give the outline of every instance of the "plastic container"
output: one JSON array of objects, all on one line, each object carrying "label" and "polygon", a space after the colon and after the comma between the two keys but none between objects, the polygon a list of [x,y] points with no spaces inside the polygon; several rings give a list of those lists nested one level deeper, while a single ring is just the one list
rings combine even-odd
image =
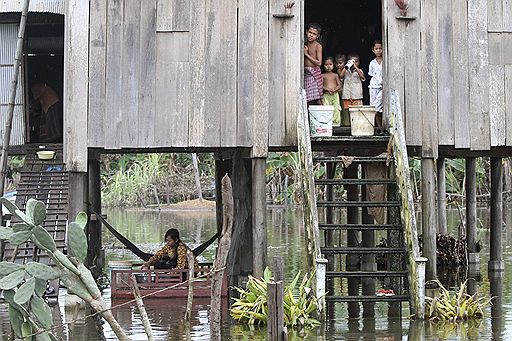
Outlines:
[{"label": "plastic container", "polygon": [[315,105],[310,105],[308,109],[309,109],[310,123],[311,137],[319,136],[332,136],[332,127],[334,108],[333,106]]},{"label": "plastic container", "polygon": [[43,151],[39,151],[36,153],[39,159],[44,160],[50,160],[54,158],[55,156],[55,151],[49,151],[41,150]]},{"label": "plastic container", "polygon": [[355,106],[349,108],[351,124],[351,136],[370,136],[374,135],[374,128],[376,111],[374,106]]}]

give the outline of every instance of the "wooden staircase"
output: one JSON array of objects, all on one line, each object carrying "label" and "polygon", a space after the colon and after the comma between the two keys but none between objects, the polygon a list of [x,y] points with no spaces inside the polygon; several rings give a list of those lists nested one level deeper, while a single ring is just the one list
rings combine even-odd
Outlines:
[{"label": "wooden staircase", "polygon": [[[69,182],[68,174],[64,169],[62,144],[45,145],[45,150],[52,150],[57,152],[53,160],[41,160],[36,156],[39,146],[29,146],[26,152],[24,165],[20,173],[20,181],[17,187],[16,204],[23,212],[27,202],[31,198],[43,201],[46,205],[47,213],[42,226],[47,230],[54,239],[57,247],[60,251],[64,251],[66,230],[68,214],[68,204]],[[16,247],[8,243],[3,244],[2,255],[2,260],[13,261],[13,255],[16,263],[24,263],[32,261],[51,265],[51,260],[47,254],[39,249],[32,242],[28,242],[23,245]],[[50,284],[54,288],[48,292],[48,296],[58,296],[58,280]]]}]

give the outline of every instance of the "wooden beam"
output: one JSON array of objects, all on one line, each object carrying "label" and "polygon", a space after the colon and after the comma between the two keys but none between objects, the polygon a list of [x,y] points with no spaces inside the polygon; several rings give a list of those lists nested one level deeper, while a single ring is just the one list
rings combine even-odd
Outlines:
[{"label": "wooden beam", "polygon": [[421,163],[422,189],[422,216],[423,252],[424,257],[428,258],[426,269],[426,281],[437,279],[436,262],[437,264],[436,251],[436,230],[437,220],[435,204],[435,199],[434,158],[422,158]]},{"label": "wooden beam", "polygon": [[503,167],[501,158],[491,157],[491,215],[490,244],[490,254],[488,266],[490,271],[503,271],[504,269],[502,240],[503,220],[503,207],[502,188],[503,180],[502,171]]},{"label": "wooden beam", "polygon": [[253,275],[258,278],[263,276],[263,273],[266,266],[267,252],[267,237],[266,214],[266,158],[256,158],[252,160],[252,227],[253,261]]},{"label": "wooden beam", "polygon": [[446,185],[445,162],[445,158],[437,158],[437,200],[438,222],[438,226],[437,231],[445,236],[447,233],[447,229],[446,206]]},{"label": "wooden beam", "polygon": [[[92,220],[90,219],[86,229],[86,233],[88,240],[88,252],[86,262],[94,277],[96,278],[101,275],[104,264],[104,254],[102,248],[102,223],[98,220]],[[89,212],[93,211],[101,214],[101,190],[100,167],[99,154],[94,158],[89,158],[88,163],[88,202],[90,203]],[[69,217],[73,219],[74,215]]]}]

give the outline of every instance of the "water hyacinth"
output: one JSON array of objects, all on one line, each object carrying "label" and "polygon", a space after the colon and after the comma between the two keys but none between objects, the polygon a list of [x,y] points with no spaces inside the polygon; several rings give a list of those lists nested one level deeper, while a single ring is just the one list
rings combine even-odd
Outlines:
[{"label": "water hyacinth", "polygon": [[[317,299],[312,293],[311,284],[313,276],[309,276],[306,272],[297,288],[300,276],[300,271],[295,277],[291,283],[284,288],[284,318],[285,326],[290,327],[314,327],[321,323],[313,317],[318,308]],[[245,289],[234,287],[240,294],[240,298],[235,298],[230,310],[231,316],[237,321],[251,325],[262,324],[266,324],[268,311],[267,298],[267,285],[272,279],[272,273],[267,267],[264,272],[263,278],[258,279],[250,275]]]}]

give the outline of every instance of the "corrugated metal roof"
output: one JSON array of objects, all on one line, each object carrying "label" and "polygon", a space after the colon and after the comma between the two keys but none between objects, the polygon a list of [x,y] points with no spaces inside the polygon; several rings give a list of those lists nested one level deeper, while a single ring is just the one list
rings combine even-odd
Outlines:
[{"label": "corrugated metal roof", "polygon": [[[60,14],[64,15],[65,5],[65,0],[30,0],[29,11],[34,12],[43,12]],[[0,0],[0,13],[17,12],[21,12],[23,0]]]}]

